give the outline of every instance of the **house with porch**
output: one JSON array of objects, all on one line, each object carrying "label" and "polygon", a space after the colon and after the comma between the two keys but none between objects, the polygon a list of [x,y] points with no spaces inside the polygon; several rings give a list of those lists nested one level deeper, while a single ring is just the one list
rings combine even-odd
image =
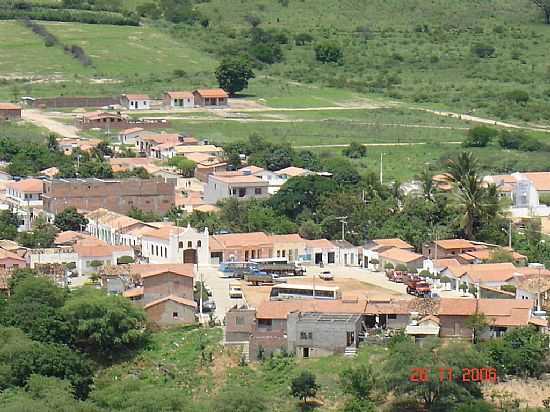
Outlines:
[{"label": "house with porch", "polygon": [[194,97],[194,103],[196,106],[207,107],[224,107],[228,105],[228,99],[229,95],[221,88],[215,88],[213,89],[198,89],[193,91],[192,93]]},{"label": "house with porch", "polygon": [[6,200],[9,206],[11,206],[13,212],[18,215],[23,222],[19,229],[20,230],[30,230],[36,214],[35,209],[41,209],[43,205],[42,195],[44,194],[44,182],[40,179],[29,178],[17,181],[11,181],[6,184]]}]

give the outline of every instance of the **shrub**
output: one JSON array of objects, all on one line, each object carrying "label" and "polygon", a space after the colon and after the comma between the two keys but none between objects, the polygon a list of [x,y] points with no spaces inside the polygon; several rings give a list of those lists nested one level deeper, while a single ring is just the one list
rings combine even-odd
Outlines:
[{"label": "shrub", "polygon": [[492,128],[485,126],[478,126],[473,128],[468,131],[468,135],[466,139],[463,143],[464,146],[469,147],[483,147],[487,146],[490,142],[492,138],[498,135],[498,131]]},{"label": "shrub", "polygon": [[516,103],[522,104],[526,103],[529,99],[529,93],[523,90],[513,90],[506,93],[505,94],[505,98]]},{"label": "shrub", "polygon": [[263,63],[267,64],[271,64],[276,63],[282,61],[283,57],[282,49],[278,43],[261,43],[253,45],[249,50],[251,55],[258,60]]},{"label": "shrub", "polygon": [[4,8],[0,7],[0,20],[4,20],[28,18],[34,20],[76,22],[91,24],[128,25],[135,26],[139,25],[139,18],[136,16],[123,16],[123,14],[104,11],[76,10],[72,9],[59,9],[40,7],[33,7],[29,9]]},{"label": "shrub", "polygon": [[384,269],[394,269],[394,265],[390,262],[386,262],[384,265]]},{"label": "shrub", "polygon": [[396,267],[396,270],[402,272],[408,272],[408,269],[406,265],[402,264],[398,264]]},{"label": "shrub", "polygon": [[324,63],[336,63],[341,64],[343,60],[343,51],[336,43],[328,42],[319,43],[315,48],[315,53],[317,61]]},{"label": "shrub", "polygon": [[356,142],[352,142],[349,146],[344,149],[342,153],[346,156],[350,158],[361,158],[366,156],[367,154],[367,147],[361,144]]},{"label": "shrub", "polygon": [[478,57],[481,58],[485,58],[492,57],[496,51],[494,47],[490,45],[482,43],[478,43],[474,45],[473,45],[471,49],[472,53]]},{"label": "shrub", "polygon": [[505,284],[500,287],[501,290],[508,292],[515,293],[516,291],[516,287],[513,285]]},{"label": "shrub", "polygon": [[310,43],[314,40],[313,36],[308,33],[298,33],[294,38],[295,44],[299,46],[302,46],[306,44]]},{"label": "shrub", "polygon": [[134,263],[134,258],[133,258],[130,256],[122,256],[118,258],[117,259],[117,264],[120,265]]},{"label": "shrub", "polygon": [[510,131],[504,130],[500,132],[498,141],[499,145],[503,148],[513,150],[519,150],[520,146],[527,136],[521,131]]}]

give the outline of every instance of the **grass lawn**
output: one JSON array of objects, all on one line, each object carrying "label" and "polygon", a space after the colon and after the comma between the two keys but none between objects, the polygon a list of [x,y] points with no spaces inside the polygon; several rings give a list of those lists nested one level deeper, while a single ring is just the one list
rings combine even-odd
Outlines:
[{"label": "grass lawn", "polygon": [[46,129],[41,128],[31,123],[21,122],[10,122],[0,122],[0,137],[10,137],[16,140],[23,141],[28,141],[29,143],[36,142],[45,142],[48,135],[49,131]]}]

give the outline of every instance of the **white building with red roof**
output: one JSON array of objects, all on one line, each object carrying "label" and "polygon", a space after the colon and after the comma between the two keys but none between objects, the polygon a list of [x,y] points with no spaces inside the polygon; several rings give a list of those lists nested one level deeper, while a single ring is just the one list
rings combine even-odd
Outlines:
[{"label": "white building with red roof", "polygon": [[194,94],[189,91],[169,91],[164,94],[163,100],[164,106],[172,108],[192,108],[195,106],[194,99]]},{"label": "white building with red roof", "polygon": [[150,109],[151,100],[149,96],[144,94],[123,94],[120,98],[120,104],[124,107],[130,110],[143,110]]}]

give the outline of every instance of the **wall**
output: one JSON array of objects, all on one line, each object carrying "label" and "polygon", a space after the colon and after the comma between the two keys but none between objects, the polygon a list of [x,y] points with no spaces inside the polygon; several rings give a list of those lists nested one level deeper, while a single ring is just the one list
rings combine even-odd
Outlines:
[{"label": "wall", "polygon": [[21,109],[0,109],[0,121],[5,120],[21,120]]},{"label": "wall", "polygon": [[6,258],[0,259],[0,268],[10,268],[14,267],[16,268],[21,267],[25,267],[27,263],[23,260],[19,260],[7,257]]},{"label": "wall", "polygon": [[453,316],[439,315],[440,323],[440,337],[444,338],[445,337],[471,338],[472,334],[471,329],[466,327],[465,323],[468,317],[466,316]]},{"label": "wall", "polygon": [[231,343],[248,341],[250,339],[250,335],[255,327],[256,321],[255,316],[257,312],[253,309],[239,309],[233,308],[227,312],[225,316],[224,342]]},{"label": "wall", "polygon": [[48,108],[65,107],[99,107],[119,104],[119,99],[112,97],[54,97],[52,98],[38,98],[33,101],[30,101],[30,105],[34,108],[44,107]]},{"label": "wall", "polygon": [[[167,300],[154,306],[147,308],[146,313],[149,319],[160,326],[173,326],[183,324],[190,324],[195,322],[195,311],[192,307],[180,304],[171,300]],[[178,312],[178,318],[173,317],[174,312]]]},{"label": "wall", "polygon": [[50,214],[56,214],[71,206],[85,210],[95,210],[99,208],[104,208],[118,213],[127,214],[132,207],[160,214],[165,214],[175,202],[175,185],[173,181],[165,182],[161,179],[126,179],[106,181],[97,179],[89,179],[83,180],[71,179],[62,181],[60,180],[46,181],[43,198],[44,210]]},{"label": "wall", "polygon": [[191,300],[193,300],[193,277],[182,276],[167,272],[159,275],[147,277],[143,279],[144,295],[143,301],[145,305],[155,300],[171,295],[173,295]]},{"label": "wall", "polygon": [[52,248],[48,249],[36,249],[28,253],[25,257],[30,268],[34,268],[35,264],[54,263],[58,263],[62,264],[71,262],[76,263],[78,259],[78,255],[74,251],[72,248]]},{"label": "wall", "polygon": [[81,121],[78,117],[75,121],[75,126],[85,130],[93,128],[110,129],[125,129],[137,127],[145,129],[165,128],[170,127],[170,121],[160,118],[156,119],[138,120],[132,120],[124,119],[114,122],[98,120],[91,120]]}]

